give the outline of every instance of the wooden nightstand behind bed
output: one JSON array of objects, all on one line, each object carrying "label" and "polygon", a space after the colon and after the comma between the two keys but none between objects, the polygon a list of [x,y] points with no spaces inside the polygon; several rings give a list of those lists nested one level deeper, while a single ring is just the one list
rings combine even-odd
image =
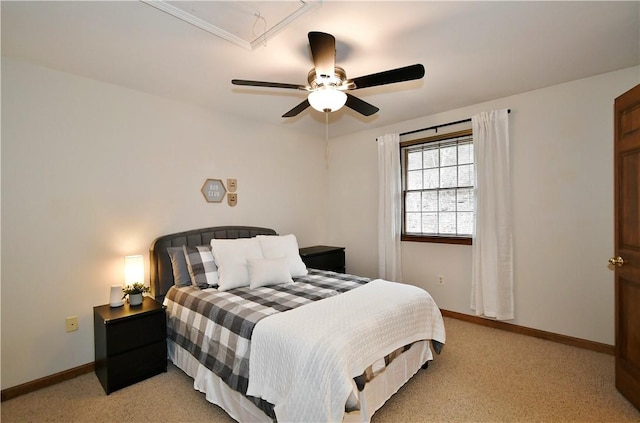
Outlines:
[{"label": "wooden nightstand behind bed", "polygon": [[318,245],[318,246],[307,247],[299,249],[300,255],[303,261],[307,267],[316,269],[333,271],[341,273],[345,273],[345,247],[338,247]]}]

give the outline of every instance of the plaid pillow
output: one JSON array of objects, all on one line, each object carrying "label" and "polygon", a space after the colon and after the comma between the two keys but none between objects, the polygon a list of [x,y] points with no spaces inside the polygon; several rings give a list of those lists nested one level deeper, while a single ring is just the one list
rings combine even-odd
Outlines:
[{"label": "plaid pillow", "polygon": [[184,254],[186,261],[188,270],[191,277],[192,285],[196,286],[201,289],[204,289],[209,287],[218,285],[218,274],[216,265],[210,248],[206,246],[183,246]]}]

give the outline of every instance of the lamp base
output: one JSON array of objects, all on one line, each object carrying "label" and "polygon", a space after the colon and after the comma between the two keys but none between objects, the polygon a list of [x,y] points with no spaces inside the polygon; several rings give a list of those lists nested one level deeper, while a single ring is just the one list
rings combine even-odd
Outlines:
[{"label": "lamp base", "polygon": [[123,306],[124,302],[124,300],[120,300],[120,301],[110,303],[110,307],[115,308]]}]

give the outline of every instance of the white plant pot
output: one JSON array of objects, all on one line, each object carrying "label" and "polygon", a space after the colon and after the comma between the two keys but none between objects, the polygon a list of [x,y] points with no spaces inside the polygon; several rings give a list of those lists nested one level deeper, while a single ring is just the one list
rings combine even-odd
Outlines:
[{"label": "white plant pot", "polygon": [[141,293],[139,294],[129,294],[129,302],[130,306],[134,306],[142,304],[143,295]]}]

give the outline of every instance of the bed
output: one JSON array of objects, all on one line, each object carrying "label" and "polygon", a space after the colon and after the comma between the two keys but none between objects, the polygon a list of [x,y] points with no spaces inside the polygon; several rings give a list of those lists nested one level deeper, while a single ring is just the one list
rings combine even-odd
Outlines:
[{"label": "bed", "polygon": [[299,255],[295,235],[278,235],[274,229],[246,226],[222,226],[193,230],[161,236],[152,243],[150,250],[151,295],[166,306],[168,359],[194,380],[194,388],[204,393],[208,401],[221,407],[234,419],[241,422],[306,421],[368,421],[381,406],[440,351],[445,341],[445,331],[440,311],[429,294],[417,287],[376,279],[306,268]]}]

